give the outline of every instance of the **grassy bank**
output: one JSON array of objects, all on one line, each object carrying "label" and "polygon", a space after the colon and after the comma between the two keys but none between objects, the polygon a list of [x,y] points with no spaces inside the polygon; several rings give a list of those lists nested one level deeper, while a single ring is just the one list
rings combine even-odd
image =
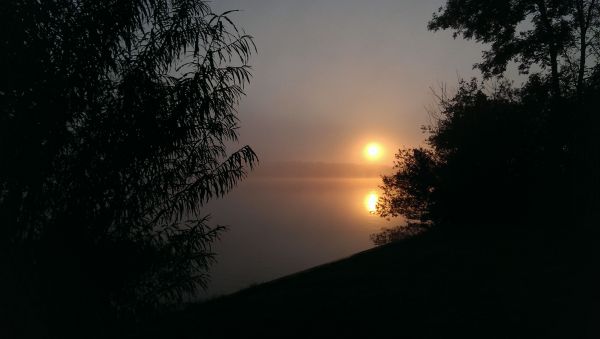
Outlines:
[{"label": "grassy bank", "polygon": [[234,294],[192,306],[152,326],[151,333],[160,336],[191,338],[260,337],[303,337],[330,336],[424,338],[477,337],[490,338],[597,338],[600,333],[600,306],[598,253],[595,236],[581,232],[564,233],[559,231],[498,227],[490,228],[433,231],[416,237],[360,253],[345,259],[247,289]]}]

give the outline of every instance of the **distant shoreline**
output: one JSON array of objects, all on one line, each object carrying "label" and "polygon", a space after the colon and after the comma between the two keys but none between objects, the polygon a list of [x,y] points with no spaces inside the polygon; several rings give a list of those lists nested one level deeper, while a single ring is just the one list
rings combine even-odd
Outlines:
[{"label": "distant shoreline", "polygon": [[336,163],[315,162],[266,162],[260,164],[248,174],[248,178],[309,178],[313,179],[324,178],[374,178],[391,174],[393,170],[392,166],[388,166],[376,164]]}]

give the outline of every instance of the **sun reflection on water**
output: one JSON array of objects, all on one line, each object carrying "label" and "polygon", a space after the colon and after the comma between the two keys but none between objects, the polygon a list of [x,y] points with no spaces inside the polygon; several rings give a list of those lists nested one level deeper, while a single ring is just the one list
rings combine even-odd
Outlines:
[{"label": "sun reflection on water", "polygon": [[371,214],[375,214],[377,205],[378,197],[378,195],[376,191],[371,191],[365,196],[364,201],[364,205],[366,210]]}]

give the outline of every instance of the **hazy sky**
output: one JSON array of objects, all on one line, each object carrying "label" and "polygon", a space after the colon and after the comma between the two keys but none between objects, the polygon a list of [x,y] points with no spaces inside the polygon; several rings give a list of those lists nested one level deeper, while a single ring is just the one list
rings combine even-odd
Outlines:
[{"label": "hazy sky", "polygon": [[482,47],[474,43],[453,39],[450,32],[429,32],[426,27],[431,15],[445,2],[441,0],[400,1],[396,0],[223,0],[212,3],[213,9],[218,12],[230,9],[243,10],[232,17],[246,32],[254,36],[258,51],[251,61],[254,75],[239,109],[241,121],[240,141],[253,147],[262,161],[291,161],[363,162],[361,149],[369,141],[378,141],[385,147],[384,162],[391,163],[394,151],[400,147],[419,145],[424,138],[419,126],[428,123],[429,118],[424,107],[434,102],[429,89],[445,82],[453,88],[460,76],[466,78],[479,74],[471,68],[480,59]]}]

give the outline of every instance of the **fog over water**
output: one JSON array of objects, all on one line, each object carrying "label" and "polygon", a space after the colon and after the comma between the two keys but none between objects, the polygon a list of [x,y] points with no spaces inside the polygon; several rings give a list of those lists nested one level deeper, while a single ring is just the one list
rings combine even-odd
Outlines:
[{"label": "fog over water", "polygon": [[[400,220],[387,221],[371,213],[374,197],[378,194],[381,178],[375,173],[386,170],[380,167],[334,164],[270,164],[252,174],[224,198],[212,201],[206,206],[212,217],[212,222],[230,226],[214,249],[217,254],[217,262],[211,270],[212,277],[207,296],[230,293],[253,284],[263,282],[342,258],[372,247],[369,235],[385,227],[396,225]],[[292,174],[275,176],[272,170],[287,168]],[[295,167],[295,173],[289,167]]]},{"label": "fog over water", "polygon": [[393,152],[399,148],[422,145],[424,138],[419,126],[431,123],[425,108],[435,102],[430,90],[445,82],[450,89],[454,88],[459,77],[469,78],[480,74],[471,67],[480,61],[482,46],[474,42],[453,39],[451,32],[432,32],[427,30],[427,23],[444,1],[440,0],[401,1],[393,0],[338,0],[316,1],[281,0],[224,0],[213,2],[215,13],[237,9],[231,16],[242,30],[254,36],[258,51],[251,60],[253,75],[239,108],[240,128],[240,143],[251,145],[263,160],[284,161],[362,162],[361,148],[368,142],[377,141],[385,145],[390,153],[386,160],[391,163]]},{"label": "fog over water", "polygon": [[[434,101],[430,89],[445,83],[453,84],[461,77],[470,77],[478,74],[471,66],[480,59],[482,47],[473,42],[452,39],[451,31],[434,33],[427,30],[427,22],[444,1],[440,0],[412,1],[376,0],[372,1],[344,0],[317,1],[275,0],[225,0],[213,3],[215,12],[219,13],[233,9],[241,10],[230,14],[241,29],[254,36],[258,52],[251,61],[253,76],[245,91],[247,95],[239,104],[240,144],[250,144],[261,160],[259,168],[223,199],[210,201],[206,207],[214,223],[229,225],[229,229],[215,247],[218,262],[213,267],[209,295],[222,294],[338,259],[372,247],[369,235],[383,227],[396,225],[401,221],[389,222],[368,212],[376,202],[380,174],[390,168],[398,148],[422,146],[426,137],[419,128],[432,122],[426,110]],[[365,159],[364,147],[373,141],[381,146],[381,155],[377,161]]]}]

